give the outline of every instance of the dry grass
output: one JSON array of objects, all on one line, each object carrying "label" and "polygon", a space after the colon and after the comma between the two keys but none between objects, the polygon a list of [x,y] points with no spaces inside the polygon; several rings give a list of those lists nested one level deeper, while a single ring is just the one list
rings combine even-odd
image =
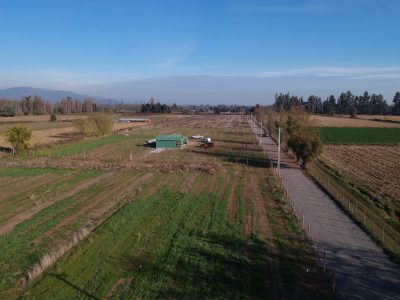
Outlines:
[{"label": "dry grass", "polygon": [[388,205],[400,208],[400,160],[398,159],[400,155],[400,146],[384,146],[346,145],[334,146],[325,146],[321,158],[328,166],[337,171],[360,189],[366,191],[381,202],[382,206]]},{"label": "dry grass", "polygon": [[[32,146],[46,145],[59,142],[66,139],[71,138],[76,131],[76,130],[71,124],[71,126],[60,128],[50,128],[42,130],[33,130],[32,135],[32,141],[31,139]],[[125,129],[137,128],[138,127],[148,126],[148,123],[113,123],[113,131],[116,132],[121,131]],[[0,135],[0,147],[10,147],[10,145],[6,142],[4,133],[3,135]]]},{"label": "dry grass", "polygon": [[[324,116],[316,115],[312,118],[320,125],[324,127],[386,127],[384,128],[400,127],[400,124],[385,122],[374,121],[372,120],[374,116],[362,116],[365,117],[370,117],[372,118],[358,119],[360,118],[354,119],[350,118],[346,116],[341,117],[333,116],[335,117],[328,116]],[[385,116],[379,116],[382,118]],[[396,118],[395,116],[392,117]]]},{"label": "dry grass", "polygon": [[[22,116],[6,117],[1,117],[0,119],[0,123],[3,122],[40,122],[49,121],[50,115],[30,115],[26,116]],[[75,114],[77,115],[57,115],[57,120],[60,121],[65,120],[70,120],[82,118],[86,118],[88,116],[83,114],[79,115]]]}]

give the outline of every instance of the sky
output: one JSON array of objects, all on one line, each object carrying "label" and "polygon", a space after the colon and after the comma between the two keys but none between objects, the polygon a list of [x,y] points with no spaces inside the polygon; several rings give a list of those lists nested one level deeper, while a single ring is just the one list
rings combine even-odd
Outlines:
[{"label": "sky", "polygon": [[[339,88],[361,90],[371,88],[389,98],[396,90],[400,90],[400,27],[398,21],[400,10],[400,0],[288,0],[284,1],[186,0],[144,0],[140,1],[116,0],[34,0],[0,0],[0,88],[23,86],[71,90],[131,99],[150,97],[155,93],[161,98],[192,102],[200,101],[195,89],[188,90],[182,99],[171,88],[165,91],[158,85],[147,84],[148,89],[137,95],[133,89],[118,94],[118,84],[149,82],[174,79],[183,78],[181,88],[192,85],[196,86],[198,78],[207,78],[210,82],[204,101],[228,102],[233,93],[222,93],[228,88],[218,85],[222,78],[234,79],[235,88],[241,87],[240,95],[235,101],[243,102],[270,99],[275,92],[299,92],[294,86],[301,85],[304,95],[319,92],[323,97]],[[251,99],[246,99],[246,94],[253,86],[255,93]],[[253,85],[263,79],[266,87]],[[323,88],[316,88],[315,82],[323,81]],[[279,89],[271,86],[277,79],[280,83]],[[246,77],[242,84],[238,79]]]}]

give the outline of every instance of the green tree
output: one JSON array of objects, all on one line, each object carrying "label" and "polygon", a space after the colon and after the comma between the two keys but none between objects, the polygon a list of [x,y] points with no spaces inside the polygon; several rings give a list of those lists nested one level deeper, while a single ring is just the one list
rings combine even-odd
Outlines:
[{"label": "green tree", "polygon": [[290,136],[287,143],[288,148],[290,148],[296,156],[297,160],[301,160],[301,164],[302,168],[306,168],[307,163],[319,155],[322,151],[322,143],[319,137],[311,132],[299,132],[291,135]]},{"label": "green tree", "polygon": [[56,115],[55,114],[51,114],[50,119],[51,122],[55,122],[57,119]]},{"label": "green tree", "polygon": [[28,127],[22,124],[18,124],[8,129],[6,133],[6,138],[7,142],[11,145],[16,152],[26,149],[29,147],[32,134],[32,130]]},{"label": "green tree", "polygon": [[15,116],[15,110],[13,106],[5,106],[4,108],[0,109],[0,116],[9,117]]},{"label": "green tree", "polygon": [[396,114],[400,115],[400,92],[396,92],[394,96],[393,101],[394,106],[393,109],[393,113]]}]

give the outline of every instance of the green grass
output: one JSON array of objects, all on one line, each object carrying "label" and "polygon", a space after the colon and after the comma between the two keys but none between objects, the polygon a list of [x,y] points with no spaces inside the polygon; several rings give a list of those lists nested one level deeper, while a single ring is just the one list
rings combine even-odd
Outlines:
[{"label": "green grass", "polygon": [[[271,292],[265,284],[268,264],[265,256],[268,252],[261,240],[250,244],[243,235],[240,227],[227,221],[225,200],[212,193],[204,193],[199,196],[193,196],[164,189],[149,199],[139,199],[128,205],[113,216],[87,240],[79,245],[70,255],[60,260],[55,267],[48,271],[46,276],[26,293],[25,298],[72,299],[82,297],[93,297],[104,298],[117,280],[121,283],[114,291],[116,298],[132,299],[144,298],[266,298]],[[246,259],[247,252],[252,252],[253,261]]]},{"label": "green grass", "polygon": [[[6,290],[16,283],[14,282],[21,277],[20,270],[25,270],[40,258],[46,252],[48,245],[47,243],[39,244],[31,244],[31,241],[50,228],[65,217],[65,212],[62,214],[62,210],[82,197],[91,194],[95,192],[96,187],[91,188],[83,191],[76,196],[63,199],[42,210],[29,219],[17,225],[11,233],[4,235],[0,235],[0,274],[3,274],[0,278],[0,292]],[[51,190],[54,193],[61,190],[65,190],[72,187],[81,181],[99,175],[100,171],[87,171],[79,174],[55,185],[50,185],[46,187],[48,194]]]},{"label": "green grass", "polygon": [[6,168],[4,169],[0,169],[0,177],[27,177],[41,175],[47,173],[65,174],[71,172],[71,171],[66,169],[46,168]]},{"label": "green grass", "polygon": [[322,127],[320,131],[322,139],[325,144],[385,144],[389,145],[400,144],[400,128],[378,128],[358,127],[354,128],[346,127]]}]

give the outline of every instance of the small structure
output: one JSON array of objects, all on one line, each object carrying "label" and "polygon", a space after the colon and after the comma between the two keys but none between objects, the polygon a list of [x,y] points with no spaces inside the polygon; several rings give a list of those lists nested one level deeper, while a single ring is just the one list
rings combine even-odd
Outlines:
[{"label": "small structure", "polygon": [[151,119],[145,118],[121,118],[120,117],[119,122],[124,123],[132,123],[130,122],[135,123],[133,122],[138,123],[151,123]]},{"label": "small structure", "polygon": [[177,134],[173,133],[175,134],[164,135],[160,135],[156,136],[155,141],[156,139],[156,148],[181,148],[185,145],[187,144],[187,138],[181,135]]}]

